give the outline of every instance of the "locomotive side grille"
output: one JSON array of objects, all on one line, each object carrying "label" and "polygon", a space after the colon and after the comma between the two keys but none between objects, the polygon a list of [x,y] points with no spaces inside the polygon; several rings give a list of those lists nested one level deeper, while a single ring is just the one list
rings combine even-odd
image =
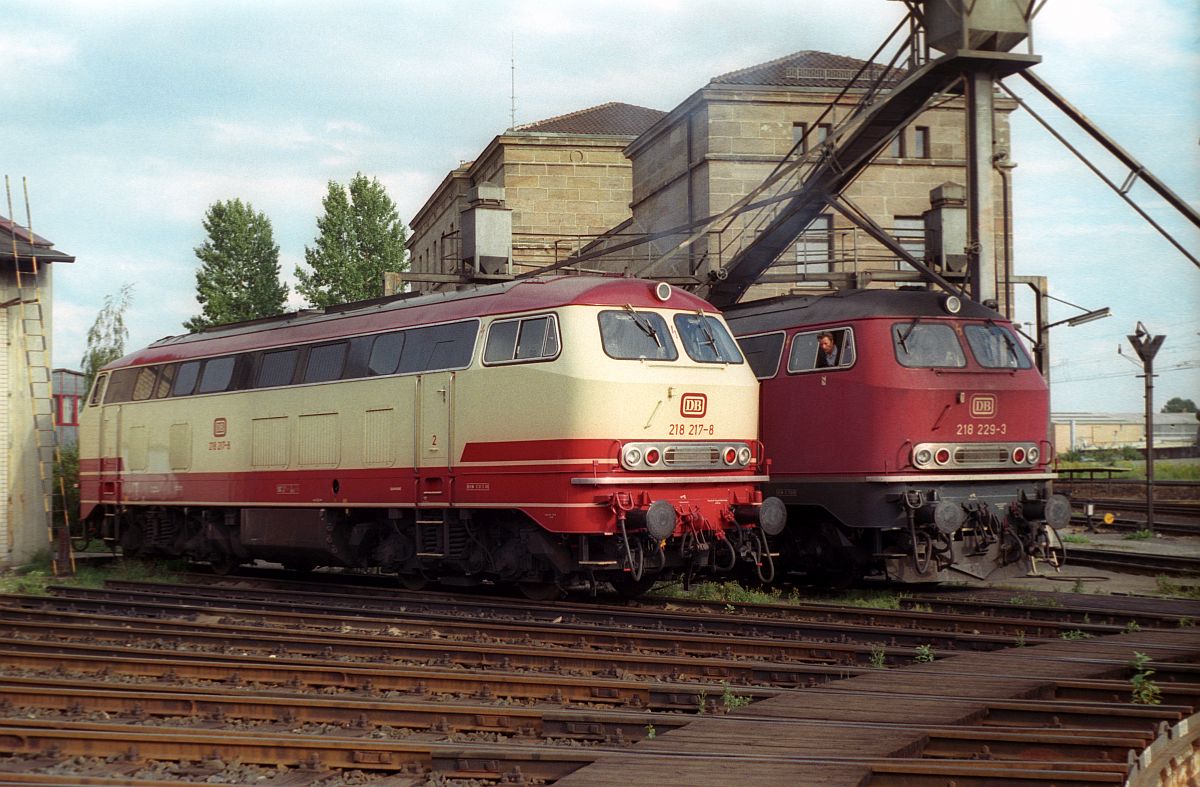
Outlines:
[{"label": "locomotive side grille", "polygon": [[718,448],[712,446],[696,445],[681,445],[666,448],[663,454],[663,464],[669,467],[692,467],[701,468],[717,466],[720,462],[720,456]]}]

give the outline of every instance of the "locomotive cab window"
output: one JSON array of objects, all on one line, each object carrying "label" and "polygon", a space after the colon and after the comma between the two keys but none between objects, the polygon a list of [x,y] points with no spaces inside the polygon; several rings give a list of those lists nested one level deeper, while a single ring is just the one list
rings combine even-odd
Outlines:
[{"label": "locomotive cab window", "polygon": [[495,364],[552,359],[558,356],[560,346],[556,318],[552,315],[495,321],[489,328],[487,341],[484,352],[484,364]]},{"label": "locomotive cab window", "polygon": [[964,333],[976,361],[985,368],[1000,369],[1028,369],[1033,364],[1010,329],[991,323],[987,324],[969,324],[964,327]]},{"label": "locomotive cab window", "polygon": [[909,322],[893,324],[891,332],[897,359],[902,366],[913,368],[960,368],[966,366],[965,354],[952,327],[944,323],[922,323],[918,317]]},{"label": "locomotive cab window", "polygon": [[824,369],[834,370],[847,368],[853,365],[856,356],[853,332],[850,328],[836,328],[797,333],[793,338],[788,360],[788,373],[799,373]]},{"label": "locomotive cab window", "polygon": [[129,401],[132,397],[134,385],[138,370],[134,369],[120,369],[113,372],[104,395],[104,402],[108,404]]},{"label": "locomotive cab window", "polygon": [[599,320],[603,349],[608,356],[619,360],[660,360],[673,361],[678,358],[678,353],[663,317],[655,312],[636,311],[629,307],[622,311],[605,311],[600,313]]},{"label": "locomotive cab window", "polygon": [[697,314],[677,314],[674,318],[675,326],[686,353],[694,361],[706,363],[742,364],[743,359],[735,343],[723,324],[713,315]]},{"label": "locomotive cab window", "polygon": [[781,357],[786,334],[782,332],[739,338],[738,342],[745,357],[758,379],[762,380],[772,378],[776,375]]}]

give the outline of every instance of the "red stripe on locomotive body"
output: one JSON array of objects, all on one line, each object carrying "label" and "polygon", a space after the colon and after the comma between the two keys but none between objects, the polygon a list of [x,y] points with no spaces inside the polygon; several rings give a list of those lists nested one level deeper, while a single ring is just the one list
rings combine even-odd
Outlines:
[{"label": "red stripe on locomotive body", "polygon": [[653,493],[654,497],[696,507],[704,518],[715,525],[721,522],[721,512],[731,506],[753,504],[757,487],[743,471],[728,473],[721,483],[687,484],[688,474],[677,474],[680,482],[649,485],[639,482],[638,474],[620,470],[604,472],[602,479],[617,482],[596,486],[572,483],[573,478],[592,478],[577,467],[539,466],[534,473],[510,467],[482,469],[419,468],[355,469],[221,473],[125,473],[116,485],[93,476],[81,477],[81,497],[87,503],[120,502],[129,505],[232,507],[277,507],[360,508],[427,507],[510,509],[521,511],[551,532],[612,534],[616,520],[610,504],[615,493]]}]

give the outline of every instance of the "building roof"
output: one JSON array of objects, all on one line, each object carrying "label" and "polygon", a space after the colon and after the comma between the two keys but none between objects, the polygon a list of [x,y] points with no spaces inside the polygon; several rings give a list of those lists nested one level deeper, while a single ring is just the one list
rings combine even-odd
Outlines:
[{"label": "building roof", "polygon": [[[749,85],[786,87],[843,88],[867,62],[860,59],[812,50],[803,50],[760,64],[713,77],[709,85]],[[888,71],[884,65],[872,64],[864,74],[864,78],[873,79]],[[890,82],[898,81],[904,72],[893,69]]]},{"label": "building roof", "polygon": [[75,262],[75,257],[53,248],[52,242],[17,224],[7,217],[0,216],[0,262],[14,263],[14,248],[16,258],[27,261],[35,256],[40,263],[58,262]]},{"label": "building roof", "polygon": [[574,112],[514,127],[512,131],[529,132],[604,135],[637,136],[667,114],[662,111],[620,102],[609,102]]}]

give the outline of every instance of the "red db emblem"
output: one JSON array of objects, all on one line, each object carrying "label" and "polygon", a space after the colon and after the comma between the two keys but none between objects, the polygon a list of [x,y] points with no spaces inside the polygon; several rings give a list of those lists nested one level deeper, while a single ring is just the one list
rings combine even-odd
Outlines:
[{"label": "red db emblem", "polygon": [[680,412],[683,417],[692,418],[700,418],[705,416],[707,409],[707,399],[705,394],[693,393],[686,393],[681,398]]},{"label": "red db emblem", "polygon": [[973,395],[970,400],[970,413],[972,417],[984,419],[992,418],[996,415],[997,405],[996,396],[988,394],[982,394],[980,395]]},{"label": "red db emblem", "polygon": [[223,417],[214,419],[213,424],[213,437],[220,438],[226,436],[227,432],[227,419]]}]

